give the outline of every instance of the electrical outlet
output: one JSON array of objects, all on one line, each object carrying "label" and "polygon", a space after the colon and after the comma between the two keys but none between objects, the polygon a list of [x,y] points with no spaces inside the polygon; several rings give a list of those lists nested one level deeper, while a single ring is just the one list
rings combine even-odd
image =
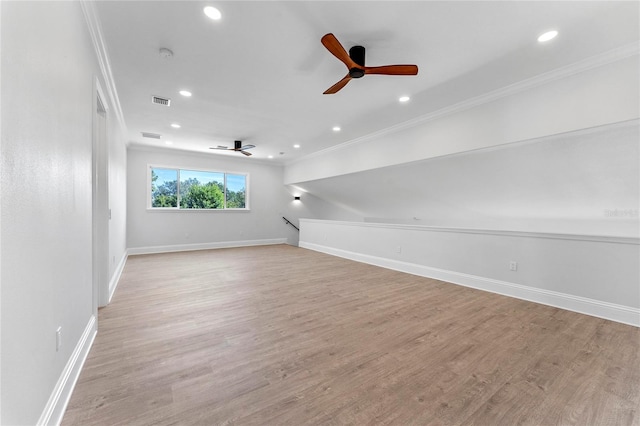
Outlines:
[{"label": "electrical outlet", "polygon": [[62,342],[62,328],[63,327],[59,326],[56,331],[56,353],[61,348]]},{"label": "electrical outlet", "polygon": [[509,270],[512,271],[517,271],[517,267],[518,265],[516,261],[511,261],[509,265]]}]

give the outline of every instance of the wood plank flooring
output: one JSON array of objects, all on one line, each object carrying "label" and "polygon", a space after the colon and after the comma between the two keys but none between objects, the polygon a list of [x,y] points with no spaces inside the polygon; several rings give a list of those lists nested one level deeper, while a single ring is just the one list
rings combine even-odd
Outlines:
[{"label": "wood plank flooring", "polygon": [[515,425],[640,425],[640,329],[563,310],[384,269],[286,245],[256,247],[135,256],[129,257],[113,302],[99,312],[99,331],[64,417],[62,425]]}]

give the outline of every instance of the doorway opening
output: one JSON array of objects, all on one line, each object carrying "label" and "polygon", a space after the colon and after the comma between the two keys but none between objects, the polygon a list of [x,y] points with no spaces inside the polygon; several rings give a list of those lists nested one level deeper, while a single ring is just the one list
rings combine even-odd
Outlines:
[{"label": "doorway opening", "polygon": [[109,157],[107,130],[108,111],[99,82],[96,80],[93,129],[92,160],[92,219],[93,229],[92,234],[93,296],[93,311],[97,314],[97,308],[108,305],[109,292],[109,209],[108,167]]}]

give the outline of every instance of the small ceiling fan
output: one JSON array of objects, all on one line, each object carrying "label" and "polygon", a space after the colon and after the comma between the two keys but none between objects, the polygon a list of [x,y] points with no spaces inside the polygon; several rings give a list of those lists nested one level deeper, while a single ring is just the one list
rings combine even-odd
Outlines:
[{"label": "small ceiling fan", "polygon": [[255,148],[255,145],[242,145],[242,141],[237,140],[235,141],[234,142],[234,148],[229,148],[226,146],[219,145],[216,147],[210,147],[210,149],[227,150],[239,152],[247,156],[251,156],[252,154],[246,150],[250,149]]},{"label": "small ceiling fan", "polygon": [[348,74],[342,79],[325,91],[323,94],[333,94],[341,90],[352,78],[360,78],[368,74],[401,75],[417,75],[419,68],[415,65],[391,65],[371,67],[365,66],[365,48],[361,46],[353,46],[348,53],[346,51],[337,39],[331,32],[322,37],[321,42],[332,54],[346,65],[348,69]]}]

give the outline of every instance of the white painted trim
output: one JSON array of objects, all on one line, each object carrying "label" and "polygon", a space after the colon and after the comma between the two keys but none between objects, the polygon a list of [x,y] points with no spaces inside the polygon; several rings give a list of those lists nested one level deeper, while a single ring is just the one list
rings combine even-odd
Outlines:
[{"label": "white painted trim", "polygon": [[[106,85],[107,92],[116,117],[120,125],[123,137],[127,142],[126,133],[126,125],[124,116],[116,89],[115,80],[113,76],[109,59],[107,53],[106,43],[102,34],[101,27],[97,12],[95,9],[94,1],[88,0],[81,0],[80,3],[94,48],[99,66]],[[103,102],[107,99],[103,97]]]},{"label": "white painted trim", "polygon": [[165,154],[170,153],[180,152],[180,155],[187,155],[196,158],[202,159],[204,155],[209,155],[216,160],[233,161],[251,161],[251,163],[258,163],[271,166],[272,167],[283,167],[283,163],[274,158],[270,160],[265,159],[253,158],[250,159],[246,156],[234,156],[213,152],[211,152],[216,150],[188,150],[174,147],[162,146],[154,146],[141,144],[134,141],[129,141],[128,149],[136,151],[159,153]]},{"label": "white painted trim", "polygon": [[92,314],[84,331],[55,386],[53,391],[36,425],[58,425],[60,424],[76,383],[94,340],[97,332],[97,326],[96,317]]},{"label": "white painted trim", "polygon": [[[1,365],[2,351],[2,327],[0,327],[0,363]],[[0,135],[2,135],[2,116],[1,112],[2,108],[2,103],[0,100]],[[2,368],[0,368],[0,396],[2,396]],[[3,175],[3,167],[0,167],[0,182],[4,182]],[[0,397],[0,420],[2,417],[2,398]],[[2,22],[2,3],[0,0],[0,22]],[[1,295],[2,291],[2,287],[1,282],[2,278],[0,276],[0,300],[2,300]],[[1,254],[2,240],[1,229],[0,232],[0,252]],[[2,137],[0,137],[0,152],[2,152]],[[1,306],[2,304],[0,302],[0,318],[3,318],[1,311],[2,311]],[[0,33],[0,52],[2,47],[1,38],[1,30]],[[0,185],[0,199],[2,199],[1,195],[2,193],[2,185]],[[0,66],[0,82],[2,81],[1,72],[2,66]],[[0,202],[0,217],[2,217],[1,212],[2,208]],[[2,261],[0,255],[0,272],[1,270],[1,265]]]},{"label": "white painted trim", "polygon": [[301,218],[299,223],[314,223],[329,224],[333,226],[350,226],[367,227],[379,229],[383,228],[390,229],[396,229],[418,231],[443,232],[494,235],[499,236],[516,237],[539,238],[583,241],[587,241],[607,243],[624,244],[640,245],[640,238],[634,237],[627,237],[600,235],[549,233],[521,231],[498,230],[486,229],[445,227],[401,224],[365,222],[356,222],[334,221],[314,219],[307,219]]},{"label": "white painted trim", "polygon": [[382,136],[417,126],[417,125],[488,103],[546,84],[625,59],[640,53],[640,40],[628,44],[577,62],[509,85],[462,101],[391,126],[309,154],[292,160],[284,164],[288,166],[323,155],[330,152],[340,150],[352,145],[367,142]]},{"label": "white painted trim", "polygon": [[250,240],[237,241],[217,242],[208,243],[188,244],[143,247],[129,248],[127,253],[131,255],[162,253],[185,251],[216,249],[225,248],[244,247],[253,246],[268,245],[287,244],[287,238],[278,238],[274,239]]},{"label": "white painted trim", "polygon": [[[107,98],[105,95],[101,85],[100,80],[96,75],[94,79],[95,81],[95,91],[97,95],[97,99],[96,99],[99,106],[103,108],[106,114],[108,114],[110,109],[109,104],[106,102]],[[97,105],[94,106],[97,107]]]},{"label": "white painted trim", "polygon": [[460,285],[559,308],[592,316],[640,327],[640,309],[610,303],[563,293],[535,288],[498,280],[410,263],[353,252],[308,242],[300,241],[299,247],[385,268]]},{"label": "white painted trim", "polygon": [[128,250],[125,251],[113,274],[109,283],[109,288],[108,303],[110,303],[112,299],[120,279],[122,273],[129,255]]},{"label": "white painted trim", "polygon": [[[495,145],[480,147],[458,152],[449,153],[432,157],[417,161],[428,161],[437,158],[454,157],[466,155],[472,153],[485,152],[492,152],[508,148],[523,146],[536,143],[546,143],[561,140],[567,136],[576,137],[583,137],[602,132],[606,132],[615,131],[620,129],[633,128],[640,126],[640,119],[636,118],[617,122],[603,124],[590,127],[545,135],[527,139],[520,140],[513,142],[508,142]],[[391,165],[385,167],[395,167],[398,165]]]},{"label": "white painted trim", "polygon": [[[109,296],[108,279],[108,219],[108,203],[109,186],[108,171],[109,167],[108,124],[110,113],[110,109],[99,78],[94,76],[94,91],[92,125],[92,213],[93,286],[94,296],[97,297],[95,309],[107,305]],[[101,110],[104,114],[104,122],[105,128],[100,132]],[[102,264],[97,260],[104,254],[105,261],[101,268],[96,266]],[[106,174],[103,185],[99,177],[101,170]],[[104,201],[104,210],[100,208],[101,201]],[[105,227],[100,227],[99,223],[103,220]]]}]

